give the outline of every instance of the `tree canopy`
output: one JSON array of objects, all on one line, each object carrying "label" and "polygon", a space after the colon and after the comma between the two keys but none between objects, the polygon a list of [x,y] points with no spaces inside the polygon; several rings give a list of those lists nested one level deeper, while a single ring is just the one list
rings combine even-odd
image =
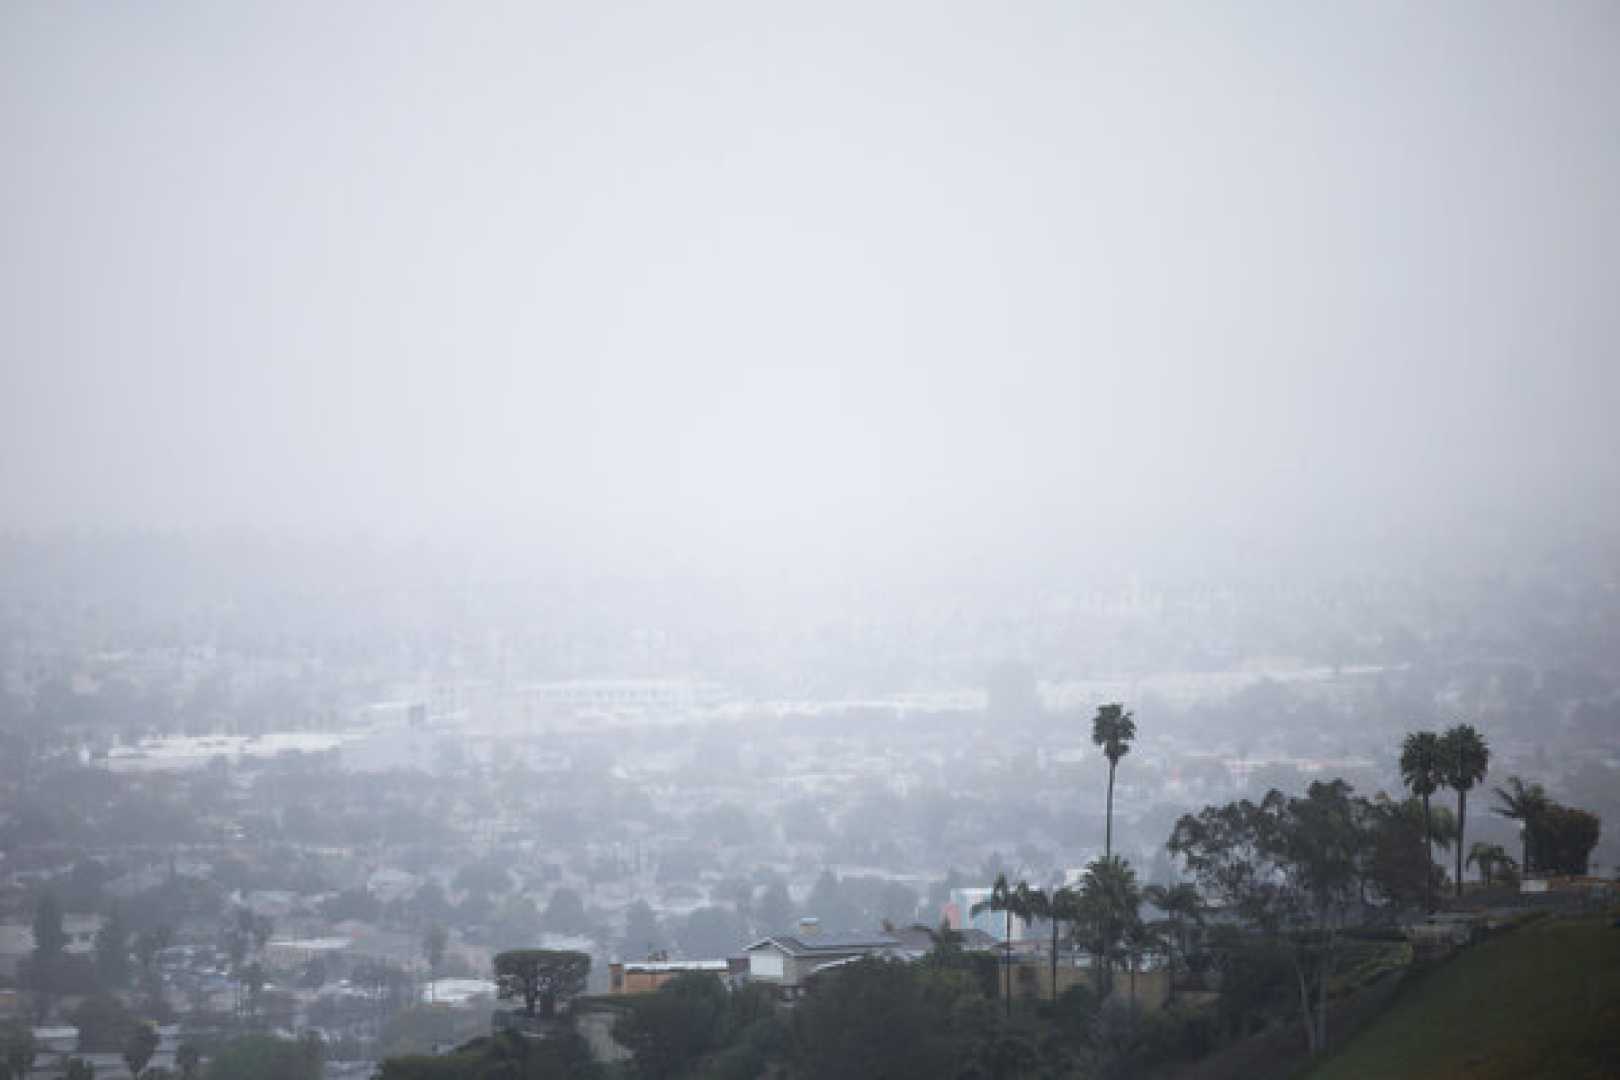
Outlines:
[{"label": "tree canopy", "polygon": [[525,949],[502,952],[494,958],[494,971],[498,997],[502,1000],[522,1000],[524,1013],[531,1018],[536,1016],[551,1017],[558,1006],[582,992],[585,987],[591,961],[588,955],[580,952],[563,950]]}]

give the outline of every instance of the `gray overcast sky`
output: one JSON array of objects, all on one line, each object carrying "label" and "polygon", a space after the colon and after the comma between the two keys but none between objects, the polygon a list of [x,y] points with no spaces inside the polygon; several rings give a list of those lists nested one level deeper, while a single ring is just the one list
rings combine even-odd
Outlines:
[{"label": "gray overcast sky", "polygon": [[5,4],[0,29],[0,528],[237,526],[316,533],[364,528],[698,559],[884,559],[1074,549],[1100,537],[1334,533],[1608,519],[1619,492],[1620,4],[1601,3],[1209,4],[610,4]]}]

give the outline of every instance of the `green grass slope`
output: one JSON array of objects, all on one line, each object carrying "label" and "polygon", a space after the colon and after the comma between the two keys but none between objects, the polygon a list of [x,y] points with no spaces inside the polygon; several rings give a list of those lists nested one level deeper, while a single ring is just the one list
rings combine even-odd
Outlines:
[{"label": "green grass slope", "polygon": [[1381,1080],[1405,1077],[1442,1078],[1620,1078],[1620,931],[1607,919],[1545,920],[1470,948],[1404,986],[1385,1012],[1308,1075],[1313,1080]]}]

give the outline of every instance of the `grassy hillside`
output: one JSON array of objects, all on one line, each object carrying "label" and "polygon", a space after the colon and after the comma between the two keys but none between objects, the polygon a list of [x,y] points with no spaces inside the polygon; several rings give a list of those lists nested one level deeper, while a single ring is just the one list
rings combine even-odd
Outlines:
[{"label": "grassy hillside", "polygon": [[1517,1078],[1526,1077],[1591,1078],[1620,1076],[1620,930],[1604,919],[1544,920],[1467,950],[1403,987],[1385,1014],[1346,1043],[1333,1057],[1308,1074],[1312,1080],[1368,1080],[1372,1078]]}]

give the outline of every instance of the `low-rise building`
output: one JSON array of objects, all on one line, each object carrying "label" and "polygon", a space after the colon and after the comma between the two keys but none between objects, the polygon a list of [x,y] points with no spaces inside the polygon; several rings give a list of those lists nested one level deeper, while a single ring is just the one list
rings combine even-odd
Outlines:
[{"label": "low-rise building", "polygon": [[797,933],[771,936],[758,940],[746,950],[749,981],[777,986],[784,995],[795,996],[802,991],[807,980],[820,969],[855,959],[876,956],[900,956],[901,943],[892,935],[882,932],[837,933],[820,931],[812,921],[806,921]]},{"label": "low-rise building", "polygon": [[732,960],[670,960],[609,963],[610,980],[609,991],[615,994],[635,994],[655,991],[668,982],[684,973],[702,973],[729,980],[747,972],[748,962],[745,957]]}]

